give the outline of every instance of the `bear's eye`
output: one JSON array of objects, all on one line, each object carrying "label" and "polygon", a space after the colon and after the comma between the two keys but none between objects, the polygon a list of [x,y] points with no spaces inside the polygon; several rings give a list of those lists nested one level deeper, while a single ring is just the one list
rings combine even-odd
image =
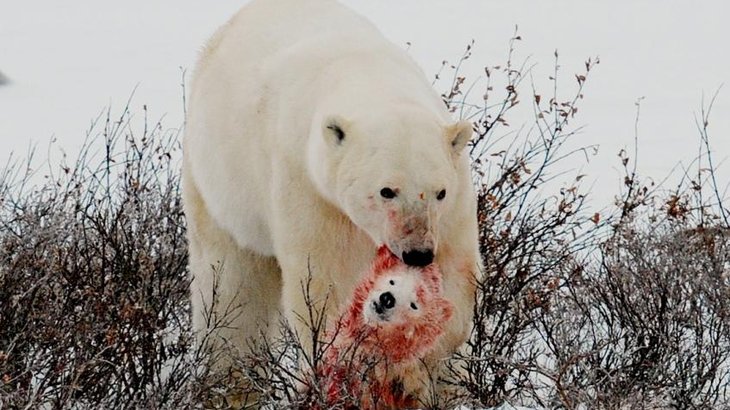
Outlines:
[{"label": "bear's eye", "polygon": [[390,199],[394,198],[398,195],[397,194],[394,190],[388,187],[387,187],[380,189],[380,194],[383,198]]},{"label": "bear's eye", "polygon": [[391,286],[394,286],[395,284],[394,280],[390,280],[389,283]]},{"label": "bear's eye", "polygon": [[333,132],[337,139],[337,144],[341,143],[344,139],[345,138],[345,134],[341,127],[338,125],[333,123],[327,126],[327,129],[331,130]]},{"label": "bear's eye", "polygon": [[439,193],[438,191],[437,197],[436,197],[439,201],[444,199],[446,194],[446,190],[444,189],[442,189]]},{"label": "bear's eye", "polygon": [[410,307],[414,310],[418,310],[418,308],[416,304],[412,302],[410,305]]}]

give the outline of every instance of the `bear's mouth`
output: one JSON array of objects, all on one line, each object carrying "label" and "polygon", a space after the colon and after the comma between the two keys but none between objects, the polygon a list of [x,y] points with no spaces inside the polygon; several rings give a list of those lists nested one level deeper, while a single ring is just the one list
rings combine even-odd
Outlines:
[{"label": "bear's mouth", "polygon": [[433,263],[435,255],[433,249],[426,247],[421,248],[405,249],[401,251],[401,247],[390,244],[386,244],[385,247],[392,258],[397,259],[408,266],[422,268],[427,266]]}]

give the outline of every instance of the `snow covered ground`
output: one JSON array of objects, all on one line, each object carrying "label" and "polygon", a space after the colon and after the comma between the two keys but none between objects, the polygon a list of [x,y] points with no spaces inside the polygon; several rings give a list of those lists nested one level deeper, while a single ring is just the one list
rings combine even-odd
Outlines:
[{"label": "snow covered ground", "polygon": [[[601,62],[589,80],[579,122],[587,126],[576,141],[577,145],[600,144],[601,151],[588,167],[575,163],[594,185],[595,205],[606,206],[619,184],[616,155],[620,148],[633,146],[635,101],[642,97],[639,150],[641,170],[660,179],[681,160],[687,165],[697,154],[697,134],[693,114],[699,110],[704,92],[705,102],[724,83],[730,83],[730,54],[728,50],[730,3],[720,0],[697,2],[678,1],[588,2],[580,0],[495,2],[480,0],[344,0],[347,4],[373,20],[393,42],[405,46],[429,76],[435,74],[444,59],[455,61],[471,38],[476,40],[475,53],[465,71],[473,78],[482,73],[482,66],[502,63],[516,24],[523,39],[517,52],[520,59],[531,55],[536,80],[543,81],[551,73],[554,49],[559,49],[566,80],[579,70],[587,57],[600,56]],[[139,112],[145,103],[153,118],[166,115],[164,126],[178,127],[182,118],[182,70],[191,69],[202,42],[246,1],[130,0],[122,2],[29,0],[5,3],[0,11],[0,70],[11,82],[0,87],[0,162],[12,151],[22,155],[32,142],[43,152],[53,136],[58,146],[73,154],[80,144],[91,121],[110,103],[119,110],[137,86],[132,109]],[[722,163],[730,157],[730,85],[720,92],[711,117],[710,131],[723,184],[729,181],[730,169]]]}]

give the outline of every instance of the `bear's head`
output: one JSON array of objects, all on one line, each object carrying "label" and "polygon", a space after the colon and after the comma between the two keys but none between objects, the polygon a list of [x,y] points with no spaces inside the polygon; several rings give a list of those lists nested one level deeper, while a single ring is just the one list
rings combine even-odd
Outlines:
[{"label": "bear's head", "polygon": [[415,268],[407,266],[391,253],[387,247],[381,246],[371,272],[362,281],[356,289],[351,303],[343,321],[345,331],[351,339],[359,338],[364,334],[380,349],[385,357],[394,362],[401,362],[423,357],[426,352],[433,348],[439,337],[444,331],[446,322],[452,317],[453,305],[442,296],[441,274],[435,264],[422,268]]},{"label": "bear's head", "polygon": [[471,123],[464,121],[448,125],[425,109],[404,105],[397,109],[360,112],[345,108],[338,110],[346,114],[324,114],[317,116],[310,132],[308,151],[308,170],[318,191],[343,212],[378,245],[385,245],[406,264],[419,267],[431,264],[438,249],[439,237],[439,223],[443,215],[454,213],[458,191],[466,189],[458,175],[458,167],[465,146],[473,132]]}]

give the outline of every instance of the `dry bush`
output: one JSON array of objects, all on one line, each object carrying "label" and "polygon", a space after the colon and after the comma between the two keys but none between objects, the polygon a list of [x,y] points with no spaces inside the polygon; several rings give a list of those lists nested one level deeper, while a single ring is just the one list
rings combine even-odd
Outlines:
[{"label": "dry bush", "polygon": [[[453,373],[450,381],[466,389],[465,400],[480,406],[496,406],[504,402],[547,408],[724,408],[730,405],[730,332],[728,318],[730,242],[728,215],[715,175],[708,135],[709,107],[703,107],[698,122],[702,155],[696,164],[697,174],[670,191],[639,182],[635,157],[631,167],[625,150],[618,154],[625,169],[624,191],[618,194],[614,208],[597,213],[584,207],[586,194],[579,184],[583,176],[561,173],[561,163],[591,152],[593,147],[570,150],[565,142],[581,129],[573,124],[589,73],[599,59],[587,59],[582,72],[567,77],[574,80],[572,91],[561,83],[557,51],[548,95],[538,93],[528,60],[515,64],[515,45],[522,39],[516,34],[511,40],[506,64],[485,68],[485,82],[469,84],[458,72],[471,55],[471,44],[453,71],[451,90],[442,96],[452,111],[474,121],[477,137],[472,147],[479,203],[480,245],[484,268],[478,283],[473,332],[465,350],[451,362]],[[507,118],[525,101],[532,105],[533,119],[513,130]],[[562,187],[550,182],[560,176]]]},{"label": "dry bush", "polygon": [[180,200],[177,165],[172,159],[179,148],[176,132],[163,130],[160,123],[148,128],[146,114],[140,135],[136,135],[127,108],[116,121],[108,113],[90,129],[89,140],[74,163],[64,164],[56,171],[51,166],[42,184],[32,184],[39,177],[31,171],[32,160],[8,166],[0,178],[0,392],[0,408],[86,408],[175,407],[178,400],[192,392],[180,390],[194,376],[191,353],[185,226]]},{"label": "dry bush", "polygon": [[[581,129],[568,124],[575,118],[588,74],[599,60],[588,60],[582,73],[575,75],[574,88],[565,98],[558,95],[559,86],[558,53],[555,53],[555,71],[550,75],[551,91],[546,96],[539,93],[531,80],[532,68],[527,60],[515,64],[515,45],[522,39],[516,34],[510,40],[507,63],[484,68],[486,79],[481,84],[481,102],[473,102],[476,86],[472,85],[462,94],[466,80],[458,74],[461,64],[471,56],[470,46],[455,69],[452,90],[442,95],[448,107],[474,122],[477,136],[471,148],[477,184],[480,249],[483,259],[483,276],[479,279],[472,335],[462,356],[452,362],[454,377],[451,381],[464,387],[470,399],[484,406],[496,406],[506,401],[525,402],[528,397],[542,395],[535,385],[534,368],[544,357],[544,349],[534,330],[535,324],[551,310],[555,293],[564,285],[559,268],[570,263],[597,244],[605,224],[584,209],[585,194],[580,189],[581,176],[566,177],[556,172],[562,162],[590,151],[593,146],[569,151],[564,144]],[[509,118],[520,104],[531,104],[533,120],[512,132]],[[561,175],[567,183],[551,192],[545,192],[546,186]]]},{"label": "dry bush", "polygon": [[618,210],[609,238],[602,242],[590,260],[562,268],[565,284],[556,300],[554,313],[542,319],[537,328],[548,347],[551,362],[540,370],[554,385],[550,407],[576,408],[580,405],[604,409],[635,408],[716,409],[730,408],[730,262],[730,226],[713,168],[703,168],[702,160],[712,164],[708,134],[708,113],[703,108],[700,143],[706,150],[698,160],[696,176],[686,174],[678,186],[671,190],[659,190],[650,182],[642,184],[634,166],[629,169],[626,153],[619,154],[625,168],[624,191],[616,203]]}]

